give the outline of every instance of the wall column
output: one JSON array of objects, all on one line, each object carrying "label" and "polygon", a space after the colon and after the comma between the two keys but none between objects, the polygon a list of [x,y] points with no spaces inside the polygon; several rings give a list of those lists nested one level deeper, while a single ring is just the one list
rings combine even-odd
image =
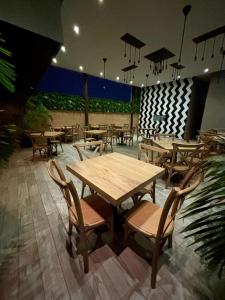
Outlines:
[{"label": "wall column", "polygon": [[85,125],[88,125],[89,123],[89,118],[88,113],[89,109],[89,105],[88,88],[88,76],[85,72],[83,75],[84,82],[83,80],[83,95],[85,102],[85,108],[84,113],[85,121]]}]

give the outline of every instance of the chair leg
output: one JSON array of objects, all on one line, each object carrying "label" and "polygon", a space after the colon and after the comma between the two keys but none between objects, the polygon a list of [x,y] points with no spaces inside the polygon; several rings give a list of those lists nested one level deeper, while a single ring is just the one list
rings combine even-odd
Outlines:
[{"label": "chair leg", "polygon": [[170,171],[169,169],[168,176],[166,183],[166,188],[168,188],[172,175],[172,168]]},{"label": "chair leg", "polygon": [[60,144],[62,152],[64,152],[61,141]]},{"label": "chair leg", "polygon": [[156,182],[154,179],[153,184],[153,186],[151,194],[152,199],[154,204],[156,203],[155,200],[155,188]]},{"label": "chair leg", "polygon": [[172,248],[173,243],[172,234],[168,237],[168,247],[171,248]]},{"label": "chair leg", "polygon": [[85,233],[81,233],[80,238],[80,242],[81,246],[80,251],[81,249],[81,254],[83,258],[84,268],[84,272],[87,273],[89,272],[89,264],[88,253],[87,242],[86,238]]},{"label": "chair leg", "polygon": [[82,199],[84,195],[85,185],[86,187],[85,183],[82,183],[82,188],[81,197]]},{"label": "chair leg", "polygon": [[160,242],[158,241],[156,241],[155,248],[153,253],[152,264],[151,283],[151,288],[154,289],[156,288],[156,280],[158,269],[158,260],[160,252]]},{"label": "chair leg", "polygon": [[69,236],[73,235],[72,234],[73,224],[69,219],[68,233]]}]

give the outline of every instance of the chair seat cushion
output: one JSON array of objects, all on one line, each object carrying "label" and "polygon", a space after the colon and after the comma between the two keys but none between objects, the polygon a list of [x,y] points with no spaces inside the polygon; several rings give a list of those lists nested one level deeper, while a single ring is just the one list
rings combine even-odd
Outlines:
[{"label": "chair seat cushion", "polygon": [[[173,166],[172,169],[177,172],[184,172],[189,170],[189,166],[182,164],[177,164]],[[171,168],[171,164],[167,162],[165,164],[164,162],[164,167],[169,169]]]},{"label": "chair seat cushion", "polygon": [[88,138],[85,138],[85,141],[95,141],[95,138],[90,138],[92,137]]},{"label": "chair seat cushion", "polygon": [[[162,212],[162,208],[155,204],[146,200],[143,200],[135,207],[127,219],[128,224],[132,226],[135,230],[136,229],[146,235],[156,237],[158,229],[158,227]],[[167,225],[171,220],[171,222],[165,232],[164,236],[167,236],[172,233],[174,224],[173,223],[170,216],[167,216],[164,229]]]},{"label": "chair seat cushion", "polygon": [[[105,223],[106,220],[112,216],[112,209],[110,205],[102,198],[98,195],[90,195],[90,196],[83,198],[85,199],[80,199],[81,210],[82,210],[84,222],[84,226],[90,228],[98,226],[104,223]],[[74,206],[69,207],[69,214],[70,218],[74,224],[77,224],[77,214],[76,210]]]}]

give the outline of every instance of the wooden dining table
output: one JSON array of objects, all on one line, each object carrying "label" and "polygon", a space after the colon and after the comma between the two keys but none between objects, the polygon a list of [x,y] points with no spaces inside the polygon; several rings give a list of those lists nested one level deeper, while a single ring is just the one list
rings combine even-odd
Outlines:
[{"label": "wooden dining table", "polygon": [[189,143],[187,141],[183,140],[176,139],[174,140],[170,139],[170,140],[163,139],[161,140],[152,140],[153,144],[154,144],[159,147],[169,151],[172,151],[173,149],[173,143],[186,144],[188,145],[193,144],[197,144],[197,141],[193,141]]},{"label": "wooden dining table", "polygon": [[103,130],[98,129],[94,130],[88,130],[83,132],[87,134],[87,135],[91,135],[91,136],[95,137],[96,140],[100,140],[98,139],[103,135],[107,133],[107,130]]},{"label": "wooden dining table", "polygon": [[77,177],[91,188],[100,194],[106,201],[110,202],[113,207],[118,207],[123,201],[127,199],[140,189],[148,184],[164,173],[164,169],[162,168],[119,153],[112,153],[97,157],[87,160],[70,164],[66,166],[67,170]]},{"label": "wooden dining table", "polygon": [[[44,131],[44,132],[43,136],[49,139],[54,138],[61,136],[65,134],[64,132],[56,131]],[[32,136],[36,137],[41,135],[41,133],[40,132],[36,132],[34,133],[30,133],[30,136]]]}]

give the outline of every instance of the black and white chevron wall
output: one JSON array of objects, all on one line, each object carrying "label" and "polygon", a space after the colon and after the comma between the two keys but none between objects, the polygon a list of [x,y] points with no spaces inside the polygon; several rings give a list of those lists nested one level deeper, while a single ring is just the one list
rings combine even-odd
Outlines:
[{"label": "black and white chevron wall", "polygon": [[[189,105],[192,93],[193,79],[184,79],[180,80],[153,86],[146,88],[142,90],[141,98],[140,113],[139,124],[139,128],[154,128],[157,124],[159,127],[159,133],[174,133],[179,138],[183,138],[188,114]],[[157,120],[161,118],[161,120]]]}]

